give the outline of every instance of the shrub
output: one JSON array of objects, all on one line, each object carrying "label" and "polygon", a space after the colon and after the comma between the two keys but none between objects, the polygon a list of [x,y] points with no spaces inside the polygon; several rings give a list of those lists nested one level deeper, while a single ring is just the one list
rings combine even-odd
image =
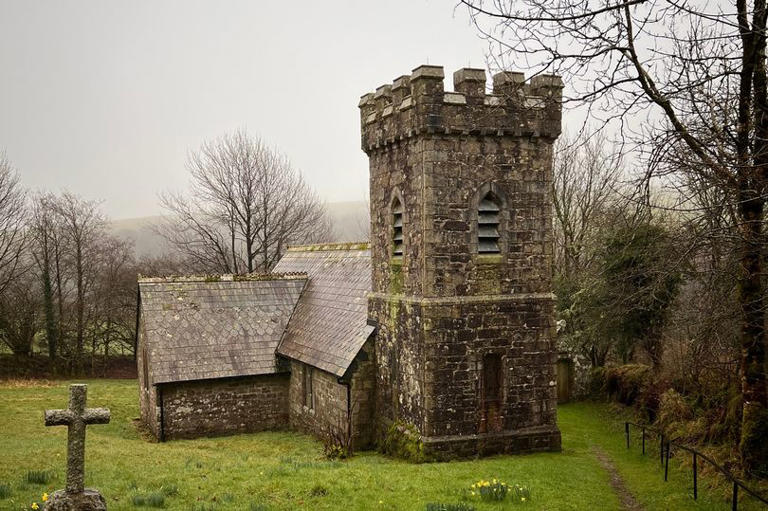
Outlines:
[{"label": "shrub", "polygon": [[412,424],[408,424],[401,421],[394,421],[387,430],[384,436],[381,447],[384,453],[395,457],[416,463],[420,463],[426,461],[424,451],[423,443],[420,435],[416,427]]},{"label": "shrub", "polygon": [[322,429],[321,436],[324,447],[324,455],[329,459],[333,460],[350,458],[353,454],[352,441],[352,435],[350,430],[345,431],[328,425]]},{"label": "shrub", "polygon": [[657,423],[660,427],[666,430],[673,428],[676,423],[680,423],[688,421],[693,418],[693,412],[690,406],[676,390],[669,389],[660,395]]},{"label": "shrub", "polygon": [[628,364],[622,366],[606,368],[604,372],[605,378],[605,389],[610,397],[621,403],[634,406],[647,420],[653,422],[657,415],[660,402],[660,393],[666,386],[663,382],[659,381],[652,371],[651,367],[641,364]]},{"label": "shrub", "polygon": [[46,485],[50,482],[53,476],[52,472],[48,471],[43,471],[33,470],[27,472],[26,481],[31,484]]},{"label": "shrub", "polygon": [[425,511],[475,511],[475,507],[465,503],[450,504],[438,503],[427,503]]},{"label": "shrub", "polygon": [[146,507],[161,508],[165,507],[165,496],[160,493],[155,493],[147,495],[134,495],[132,498],[132,502],[135,507]]},{"label": "shrub", "polygon": [[11,488],[10,484],[0,483],[0,499],[5,499],[11,496]]},{"label": "shrub", "polygon": [[633,405],[645,388],[651,381],[651,367],[640,364],[628,364],[621,366],[608,368],[604,370],[605,378],[605,387],[609,395],[625,405]]},{"label": "shrub", "polygon": [[603,367],[595,367],[590,370],[589,385],[588,394],[589,392],[589,397],[596,399],[603,398],[606,391],[606,369]]}]

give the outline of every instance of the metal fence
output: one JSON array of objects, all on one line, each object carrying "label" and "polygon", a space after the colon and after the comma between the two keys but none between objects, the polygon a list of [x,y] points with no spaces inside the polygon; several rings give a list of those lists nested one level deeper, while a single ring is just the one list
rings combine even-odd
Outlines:
[{"label": "metal fence", "polygon": [[698,467],[700,459],[708,463],[725,476],[727,480],[731,482],[732,488],[731,506],[734,511],[738,510],[738,501],[740,489],[761,503],[768,505],[768,499],[746,485],[731,474],[728,470],[721,466],[708,456],[695,449],[666,438],[663,432],[655,428],[631,422],[625,422],[626,449],[630,449],[630,427],[640,428],[642,441],[642,454],[646,454],[646,431],[650,432],[659,439],[659,455],[660,463],[664,470],[664,480],[668,481],[670,452],[672,447],[688,452],[692,455],[693,498],[698,499]]}]

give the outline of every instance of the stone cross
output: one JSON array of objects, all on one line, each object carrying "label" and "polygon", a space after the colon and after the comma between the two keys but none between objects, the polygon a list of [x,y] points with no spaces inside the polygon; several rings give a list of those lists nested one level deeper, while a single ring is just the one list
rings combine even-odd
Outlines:
[{"label": "stone cross", "polygon": [[68,425],[67,473],[66,486],[66,492],[70,494],[79,494],[84,492],[84,470],[85,440],[86,426],[90,424],[107,424],[110,420],[110,410],[103,408],[85,408],[86,403],[87,385],[83,384],[71,384],[70,389],[69,408],[62,410],[45,410],[45,426]]}]

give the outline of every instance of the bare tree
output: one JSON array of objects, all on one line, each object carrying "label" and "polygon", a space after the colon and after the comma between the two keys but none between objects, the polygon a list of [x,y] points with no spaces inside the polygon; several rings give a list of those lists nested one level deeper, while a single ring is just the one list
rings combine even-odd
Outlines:
[{"label": "bare tree", "polygon": [[26,243],[26,194],[22,187],[17,173],[12,166],[5,153],[0,153],[0,296],[4,293],[6,289],[25,268],[25,259],[23,255]]},{"label": "bare tree", "polygon": [[133,253],[132,243],[110,236],[104,236],[99,244],[96,256],[98,272],[98,277],[95,283],[92,302],[93,311],[89,332],[91,344],[91,372],[95,371],[95,356],[100,347],[106,361],[110,353],[110,347],[128,348],[133,349],[136,316],[136,285],[137,273]]},{"label": "bare tree", "polygon": [[42,290],[43,311],[48,354],[51,361],[56,360],[60,328],[59,321],[61,315],[57,316],[55,302],[57,296],[59,300],[58,312],[62,312],[62,293],[56,293],[56,286],[61,286],[60,270],[61,266],[61,229],[53,207],[55,203],[55,197],[49,194],[39,194],[34,197],[30,222],[31,253],[36,265]]},{"label": "bare tree", "polygon": [[[66,248],[68,262],[73,274],[75,297],[75,326],[74,365],[75,371],[82,370],[84,338],[85,340],[87,295],[93,288],[97,277],[97,243],[102,240],[106,222],[99,210],[97,202],[85,200],[65,191],[52,205],[54,210],[60,222],[62,235]],[[61,293],[61,284],[58,289]]]},{"label": "bare tree", "polygon": [[32,281],[33,277],[30,273],[26,273],[11,280],[0,297],[0,341],[8,347],[15,355],[26,356],[31,355],[36,332],[39,326],[38,322],[40,303],[40,293]]},{"label": "bare tree", "polygon": [[162,205],[171,213],[172,220],[158,226],[156,230],[190,260],[193,266],[203,270],[231,273],[253,272],[258,269],[269,272],[288,245],[328,239],[330,228],[324,206],[302,177],[283,155],[268,147],[260,139],[250,137],[244,132],[240,131],[203,144],[199,151],[190,153],[187,165],[192,180],[189,195],[167,194],[161,196]]},{"label": "bare tree", "polygon": [[[766,20],[768,16],[765,0],[736,0],[724,10],[725,2],[714,4],[682,0],[629,0],[589,2],[578,0],[462,0],[481,31],[496,45],[500,62],[511,56],[540,72],[560,73],[572,89],[566,100],[577,100],[586,103],[591,114],[606,121],[619,120],[622,134],[640,142],[685,144],[695,172],[710,184],[729,191],[734,200],[740,245],[739,301],[741,305],[741,368],[742,416],[740,450],[746,468],[768,470],[768,390],[766,386],[766,342],[762,266],[763,250],[762,238],[768,158],[768,81],[766,77]],[[637,128],[631,130],[630,115],[642,114],[644,118]],[[661,172],[665,167],[648,167]]]},{"label": "bare tree", "polygon": [[561,136],[556,143],[553,170],[552,197],[554,212],[556,268],[566,278],[588,266],[594,253],[589,250],[589,244],[593,241],[611,204],[619,199],[617,188],[622,172],[622,163],[618,152],[613,150],[604,134],[599,133],[592,137],[579,136],[572,138]]}]

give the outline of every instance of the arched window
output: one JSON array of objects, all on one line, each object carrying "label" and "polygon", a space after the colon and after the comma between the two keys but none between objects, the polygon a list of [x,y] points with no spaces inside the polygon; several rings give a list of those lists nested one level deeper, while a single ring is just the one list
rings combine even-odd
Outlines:
[{"label": "arched window", "polygon": [[485,254],[493,254],[501,252],[500,243],[500,201],[493,192],[489,192],[479,201],[478,208],[478,224],[477,228],[478,244],[478,253]]},{"label": "arched window", "polygon": [[402,203],[396,196],[393,200],[391,209],[393,226],[392,235],[392,252],[393,256],[403,256],[403,210]]}]

